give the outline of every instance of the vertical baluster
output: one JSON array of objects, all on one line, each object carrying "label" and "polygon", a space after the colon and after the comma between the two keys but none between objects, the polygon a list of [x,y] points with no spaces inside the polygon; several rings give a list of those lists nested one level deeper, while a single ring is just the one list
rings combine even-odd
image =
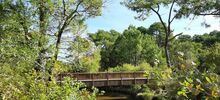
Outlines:
[{"label": "vertical baluster", "polygon": [[79,77],[79,73],[77,72],[75,77],[78,83],[79,79],[78,80]]},{"label": "vertical baluster", "polygon": [[94,74],[93,73],[89,73],[92,75],[92,86],[94,86]]},{"label": "vertical baluster", "polygon": [[108,70],[106,74],[107,82],[107,86],[109,86],[109,75]]},{"label": "vertical baluster", "polygon": [[123,85],[122,74],[122,72],[120,72],[120,76],[121,82],[121,87]]},{"label": "vertical baluster", "polygon": [[135,72],[133,72],[134,84],[136,84],[136,79]]}]

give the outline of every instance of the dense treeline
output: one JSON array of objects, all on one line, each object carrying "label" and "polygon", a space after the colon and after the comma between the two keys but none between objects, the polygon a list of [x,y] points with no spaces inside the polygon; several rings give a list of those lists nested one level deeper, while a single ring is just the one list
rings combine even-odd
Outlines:
[{"label": "dense treeline", "polygon": [[[66,59],[69,58],[74,58],[70,55],[75,55],[76,52],[79,56],[84,54],[83,52],[91,51],[91,47],[90,42],[83,38],[79,37],[82,32],[85,28],[85,20],[91,17],[99,16],[101,13],[101,9],[103,4],[102,0],[38,0],[1,0],[0,3],[0,70],[0,100],[27,100],[31,99],[46,100],[54,100],[72,99],[77,100],[94,99],[97,92],[95,88],[93,92],[82,89],[84,85],[80,83],[73,83],[71,79],[64,79],[61,86],[61,84],[57,84],[58,80],[56,78],[59,73],[63,72],[67,69],[71,69],[64,66],[61,60],[65,58],[65,61],[73,59]],[[75,57],[80,65],[83,61],[83,66],[87,66],[96,65],[92,62],[100,59],[92,51],[88,58],[83,58]],[[83,44],[77,47],[77,51],[71,52],[76,46],[77,42]],[[66,50],[71,51],[67,58]],[[95,58],[95,60],[89,62],[88,60]]]},{"label": "dense treeline", "polygon": [[[106,70],[110,67],[122,66],[124,64],[130,64],[134,66],[137,66],[142,63],[147,63],[153,67],[162,67],[166,66],[163,48],[164,41],[163,32],[161,28],[161,23],[154,23],[148,28],[131,26],[122,33],[117,32],[113,30],[109,31],[111,32],[100,30],[97,33],[89,34],[89,39],[94,42],[96,46],[101,48],[101,60],[100,62],[102,70]],[[172,41],[173,45],[171,47],[171,56],[173,66],[181,66],[182,63],[185,66],[196,66],[203,71],[215,70],[217,74],[218,73],[217,69],[219,69],[218,66],[218,59],[217,55],[212,55],[219,52],[215,50],[220,42],[220,31],[211,31],[213,32],[203,34],[198,32],[199,35],[189,36],[191,35],[181,35]],[[178,59],[181,55],[184,59]]]}]

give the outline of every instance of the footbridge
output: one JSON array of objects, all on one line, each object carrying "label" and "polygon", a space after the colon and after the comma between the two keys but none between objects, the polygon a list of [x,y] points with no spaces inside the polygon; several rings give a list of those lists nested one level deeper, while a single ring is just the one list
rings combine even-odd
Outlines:
[{"label": "footbridge", "polygon": [[110,86],[126,86],[138,84],[147,84],[148,80],[145,76],[144,78],[144,72],[142,71],[138,71],[140,72],[107,72],[89,73],[63,73],[58,76],[58,80],[62,81],[64,77],[69,77],[75,79],[76,81],[85,83],[86,85],[90,87],[93,86],[97,87]]}]

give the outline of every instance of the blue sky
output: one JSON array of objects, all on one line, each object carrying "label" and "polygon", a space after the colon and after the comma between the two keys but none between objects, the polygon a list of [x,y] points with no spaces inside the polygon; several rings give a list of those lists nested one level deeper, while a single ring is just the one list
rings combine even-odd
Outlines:
[{"label": "blue sky", "polygon": [[[137,14],[134,12],[128,9],[119,3],[123,0],[108,0],[108,1],[105,5],[102,12],[102,16],[94,17],[96,18],[91,18],[86,21],[87,25],[87,32],[92,33],[96,32],[100,29],[108,31],[109,30],[113,29],[117,31],[122,32],[130,25],[139,26],[143,26],[148,28],[149,26],[155,22],[159,22],[159,21],[158,17],[154,14],[153,13],[144,21],[140,21],[134,18]],[[192,21],[188,19],[175,20],[172,25],[172,29],[174,29],[174,34],[177,34],[183,32],[184,34],[188,34],[190,35],[207,33],[214,30],[219,30],[220,32],[220,18],[218,19],[212,16],[207,16],[205,17],[199,17]],[[212,26],[208,28],[206,28],[201,26],[201,22],[203,21],[205,20]],[[167,20],[167,14],[168,10],[164,8],[160,10],[162,11],[160,12],[164,14],[163,16],[164,20]]]}]

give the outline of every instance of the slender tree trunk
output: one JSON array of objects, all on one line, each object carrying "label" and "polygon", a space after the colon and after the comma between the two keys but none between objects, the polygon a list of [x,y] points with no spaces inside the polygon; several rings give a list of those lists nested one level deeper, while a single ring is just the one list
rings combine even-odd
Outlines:
[{"label": "slender tree trunk", "polygon": [[171,19],[171,15],[173,14],[171,14],[173,7],[173,6],[175,2],[175,0],[173,0],[173,2],[170,9],[168,21],[168,27],[166,27],[166,25],[163,20],[162,17],[159,12],[159,7],[158,10],[156,10],[153,8],[151,8],[152,11],[156,13],[159,19],[163,26],[166,33],[165,41],[164,46],[165,53],[167,66],[170,67],[171,67],[171,60],[170,62],[171,58],[170,60],[169,48],[169,44],[170,40],[169,39],[171,32],[171,27],[170,26],[172,22],[175,17]]},{"label": "slender tree trunk", "polygon": [[171,67],[170,57],[169,48],[169,41],[166,41],[165,44],[164,48],[165,50],[166,62],[168,67]]},{"label": "slender tree trunk", "polygon": [[[62,35],[65,29],[70,23],[77,15],[78,14],[76,14],[79,7],[82,2],[81,0],[80,0],[76,6],[75,10],[67,16],[66,17],[63,21],[65,22],[62,24],[60,29],[59,29],[56,43],[56,47],[55,56],[54,54],[55,62],[58,58],[59,50],[59,48],[61,41]],[[65,12],[65,2],[63,2],[64,8],[64,14]]]},{"label": "slender tree trunk", "polygon": [[[43,0],[42,0],[38,2],[40,3],[40,4],[38,8],[39,10],[39,25],[40,23],[39,27],[40,35],[40,39],[44,38],[44,37],[46,33],[46,29],[47,25],[46,27],[47,22],[46,13],[47,15],[46,8],[45,3],[47,3]],[[40,49],[39,55],[37,60],[37,64],[38,63],[36,68],[35,69],[39,71],[40,70],[45,71],[46,63],[45,55],[46,51],[45,46],[43,42],[44,42],[46,41],[39,40],[38,45],[38,46]]]}]

